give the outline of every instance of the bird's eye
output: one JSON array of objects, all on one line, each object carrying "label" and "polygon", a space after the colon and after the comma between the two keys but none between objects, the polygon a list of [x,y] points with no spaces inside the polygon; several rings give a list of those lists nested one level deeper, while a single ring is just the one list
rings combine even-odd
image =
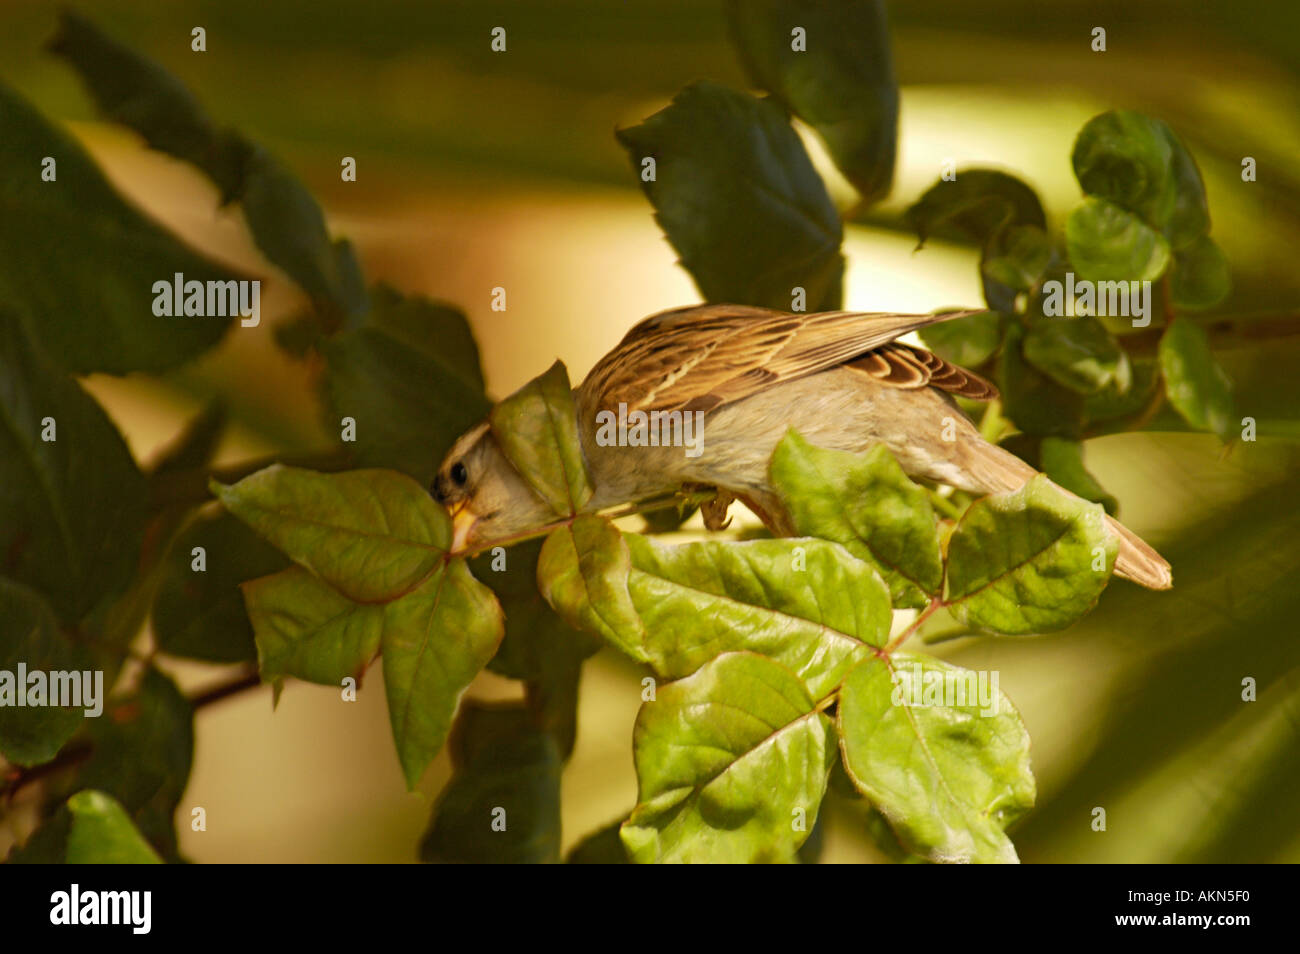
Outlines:
[{"label": "bird's eye", "polygon": [[450,472],[451,478],[455,484],[462,487],[466,484],[468,477],[467,469],[462,462],[457,462],[451,467]]}]

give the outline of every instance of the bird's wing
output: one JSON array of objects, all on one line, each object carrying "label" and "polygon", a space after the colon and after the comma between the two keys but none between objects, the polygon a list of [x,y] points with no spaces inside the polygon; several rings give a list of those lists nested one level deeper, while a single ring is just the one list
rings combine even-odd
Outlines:
[{"label": "bird's wing", "polygon": [[929,386],[975,401],[989,401],[1000,396],[997,388],[981,376],[951,363],[924,349],[897,342],[892,342],[847,363],[847,367],[866,373],[887,385],[904,389],[914,389]]},{"label": "bird's wing", "polygon": [[973,313],[957,312],[939,315],[908,315],[843,311],[802,314],[735,305],[712,305],[670,310],[645,319],[629,331],[617,347],[598,362],[581,387],[597,407],[615,407],[624,402],[630,410],[709,410],[744,398],[777,383],[805,376],[870,355],[869,365],[860,369],[886,383],[901,387],[918,387],[930,384],[960,393],[959,387],[996,394],[993,386],[925,351],[900,345],[886,348],[897,337],[927,325]]}]

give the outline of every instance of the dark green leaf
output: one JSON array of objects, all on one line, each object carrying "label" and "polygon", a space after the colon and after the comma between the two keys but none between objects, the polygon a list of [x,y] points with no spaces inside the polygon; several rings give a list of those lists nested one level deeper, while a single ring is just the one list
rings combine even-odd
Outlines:
[{"label": "dark green leaf", "polygon": [[1096,394],[1089,395],[1085,402],[1086,415],[1090,425],[1102,422],[1110,422],[1100,427],[1090,426],[1090,435],[1117,429],[1128,429],[1124,425],[1131,419],[1144,412],[1154,399],[1160,383],[1160,370],[1157,360],[1139,359],[1132,362],[1132,382],[1127,391],[1121,394],[1114,383]]},{"label": "dark green leaf", "polygon": [[154,668],[147,669],[136,696],[90,724],[91,755],[75,779],[79,787],[99,789],[117,799],[149,842],[165,859],[177,859],[174,814],[190,777],[193,749],[193,708],[170,679]]},{"label": "dark green leaf", "polygon": [[1211,431],[1226,440],[1235,423],[1230,381],[1211,353],[1204,329],[1185,319],[1174,322],[1166,330],[1160,341],[1159,356],[1169,402],[1189,424],[1198,429]]},{"label": "dark green leaf", "polygon": [[1231,274],[1229,264],[1221,249],[1213,239],[1206,234],[1186,248],[1175,252],[1172,276],[1172,296],[1174,304],[1182,308],[1194,310],[1211,307],[1224,299],[1231,289]]},{"label": "dark green leaf", "polygon": [[1154,281],[1163,274],[1170,261],[1170,248],[1163,235],[1144,222],[1136,215],[1105,199],[1089,197],[1069,215],[1066,225],[1066,236],[1070,260],[1078,277],[1090,281]]},{"label": "dark green leaf", "polygon": [[1118,536],[1106,525],[1103,507],[1065,493],[1040,473],[1019,490],[982,498],[969,507],[948,540],[946,598],[950,611],[959,622],[999,633],[1020,634],[1057,630],[1069,625],[1089,611],[1107,584],[1118,549]]},{"label": "dark green leaf", "polygon": [[[736,44],[753,80],[820,133],[838,167],[868,202],[889,194],[897,146],[898,89],[894,74],[883,0],[844,0],[831,7],[791,0],[729,0],[727,8]],[[806,49],[793,50],[792,31],[797,26],[805,31]]]},{"label": "dark green leaf", "polygon": [[[145,483],[124,442],[99,405],[45,358],[16,316],[0,311],[0,573],[40,590],[64,621],[77,620],[103,599],[122,590],[136,568],[145,509]],[[8,138],[0,137],[1,152]]]},{"label": "dark green leaf", "polygon": [[[832,202],[783,110],[775,103],[703,81],[692,84],[678,94],[671,105],[635,127],[618,131],[617,137],[627,151],[636,175],[655,209],[656,218],[706,300],[791,309],[793,288],[805,289],[807,311],[831,310],[840,307],[844,264],[840,249],[843,228]],[[655,178],[648,181],[642,177],[645,158],[655,159]]]},{"label": "dark green leaf", "polygon": [[227,419],[226,409],[220,401],[212,401],[204,407],[160,453],[149,469],[151,476],[190,470],[202,467],[209,463],[222,436]]},{"label": "dark green leaf", "polygon": [[537,588],[537,568],[542,542],[538,539],[499,552],[491,551],[470,563],[473,574],[492,588],[505,614],[505,636],[489,667],[495,672],[527,683],[529,701],[535,706],[540,723],[554,734],[562,757],[568,759],[576,736],[578,688],[583,660],[601,647],[599,638],[570,627],[549,607]]},{"label": "dark green leaf", "polygon": [[110,119],[136,129],[150,146],[195,165],[212,179],[221,192],[223,203],[240,199],[254,239],[269,261],[282,269],[316,301],[325,302],[344,316],[355,318],[366,311],[366,294],[353,250],[347,242],[331,243],[322,211],[302,182],[264,149],[233,132],[216,128],[186,87],[155,62],[114,41],[86,19],[66,12],[51,47],[78,71],[101,111]]},{"label": "dark green leaf", "polygon": [[72,818],[67,838],[67,862],[71,864],[159,864],[163,861],[136,828],[121,804],[104,792],[87,789],[79,792],[68,799],[67,806]]},{"label": "dark green leaf", "polygon": [[849,675],[839,696],[838,725],[845,765],[854,783],[887,818],[908,849],[937,862],[1017,862],[1016,852],[1003,829],[1034,805],[1035,785],[1029,762],[1029,737],[1018,714],[987,673],[982,688],[977,674],[928,657],[899,653],[889,658],[868,658]]},{"label": "dark green leaf", "polygon": [[564,861],[569,864],[628,864],[629,860],[621,839],[621,821],[616,821],[587,836],[571,849]]},{"label": "dark green leaf", "polygon": [[450,541],[450,518],[419,484],[403,474],[384,470],[359,470],[327,474],[276,464],[229,486],[214,484],[212,489],[227,509],[296,562],[317,575],[351,599],[363,602],[381,602],[395,599],[419,586],[442,561]]},{"label": "dark green leaf", "polygon": [[[62,631],[50,605],[37,592],[0,576],[0,753],[12,764],[28,766],[48,762],[83,723],[87,710],[92,708],[90,700],[82,698],[80,705],[63,708],[51,704],[55,696],[54,673],[68,673],[75,677],[72,687],[80,696],[82,673],[97,669],[88,651]],[[31,673],[40,673],[42,700],[37,706],[27,704]],[[106,689],[101,672],[98,700],[102,712]]]},{"label": "dark green leaf", "polygon": [[329,303],[341,313],[354,319],[366,311],[367,303],[358,265],[350,245],[344,242],[331,243],[323,213],[310,192],[292,172],[260,146],[252,145],[244,167],[241,202],[253,238],[267,259],[286,273],[315,301]]},{"label": "dark green leaf", "polygon": [[[152,626],[157,647],[167,654],[215,662],[253,661],[258,657],[251,627],[240,597],[239,583],[285,569],[288,559],[233,516],[224,512],[216,516],[199,519],[174,542],[159,586],[153,609]],[[203,547],[206,570],[199,572],[194,570],[194,547]]]},{"label": "dark green leaf", "polygon": [[981,270],[984,277],[1014,291],[1028,291],[1036,286],[1048,267],[1052,256],[1051,244],[1044,229],[1034,225],[1012,225],[1002,230],[989,241],[982,258]]},{"label": "dark green leaf", "polygon": [[667,533],[675,531],[693,515],[698,511],[698,505],[681,501],[675,506],[647,511],[641,514],[646,526],[644,533]]},{"label": "dark green leaf", "polygon": [[[238,277],[197,254],[121,198],[75,140],[48,122],[12,91],[0,85],[0,222],[0,302],[29,316],[45,348],[69,369],[78,372],[161,371],[185,362],[215,344],[230,326],[229,317],[164,317],[153,314],[155,281],[171,283],[178,272],[188,281],[228,281]],[[42,181],[42,158],[51,156],[57,163],[56,181]]]},{"label": "dark green leaf", "polygon": [[1107,492],[1086,468],[1083,457],[1083,447],[1081,442],[1052,437],[1046,437],[1041,440],[1039,465],[1041,470],[1056,483],[1086,500],[1102,504],[1108,514],[1113,515],[1117,513],[1118,503],[1115,497]]},{"label": "dark green leaf", "polygon": [[752,653],[724,653],[701,667],[695,674],[660,689],[655,701],[643,704],[633,738],[639,785],[638,805],[622,828],[622,840],[636,862],[790,862],[815,823],[835,751],[829,735],[830,720],[815,709],[815,701],[797,677],[782,665]]},{"label": "dark green leaf", "polygon": [[1077,438],[1081,435],[1083,414],[1083,397],[1076,392],[1063,387],[1027,362],[1022,350],[1026,333],[1019,322],[1009,322],[999,364],[1000,377],[999,384],[1006,415],[1022,430],[1035,436],[1048,435]]},{"label": "dark green leaf", "polygon": [[81,76],[101,113],[108,119],[136,130],[151,148],[173,155],[202,169],[221,190],[224,202],[236,197],[240,189],[249,146],[237,137],[219,131],[190,91],[159,64],[110,38],[90,21],[71,10],[60,11],[59,31],[48,44],[50,51],[64,58]]},{"label": "dark green leaf", "polygon": [[383,668],[392,732],[408,787],[413,789],[427,766],[441,748],[463,691],[493,656],[504,634],[502,611],[488,588],[474,579],[461,559],[454,559],[412,592],[384,607],[382,646]]},{"label": "dark green leaf", "polygon": [[1025,359],[1058,383],[1081,394],[1092,394],[1114,385],[1120,393],[1126,392],[1131,382],[1131,367],[1126,354],[1102,324],[1091,316],[1040,318],[1031,323],[1022,347]]},{"label": "dark green leaf", "polygon": [[343,416],[356,421],[354,460],[359,466],[399,469],[427,487],[432,479],[442,452],[462,433],[485,417],[491,407],[484,394],[478,351],[466,319],[459,310],[416,296],[403,298],[383,285],[372,291],[372,307],[363,326],[319,342],[328,364],[325,387],[333,414],[327,426],[337,429]]},{"label": "dark green leaf", "polygon": [[918,332],[925,346],[940,357],[958,366],[970,368],[978,367],[990,358],[998,348],[1002,335],[1002,315],[995,311],[986,311],[959,318],[930,325]]},{"label": "dark green leaf", "polygon": [[577,432],[576,411],[565,365],[557,360],[547,371],[493,407],[489,418],[493,434],[510,460],[538,494],[561,516],[575,515],[590,499],[593,491],[586,473],[585,462]]},{"label": "dark green leaf", "polygon": [[420,845],[421,861],[448,863],[557,863],[560,859],[561,833],[560,800],[561,758],[553,736],[537,725],[526,707],[517,703],[494,705],[468,700],[458,716],[448,744],[455,773],[436,801],[431,824]]},{"label": "dark green leaf", "polygon": [[1075,174],[1086,193],[1114,203],[1142,218],[1146,223],[1164,232],[1174,248],[1182,248],[1209,230],[1209,214],[1203,183],[1193,158],[1166,123],[1132,111],[1116,110],[1096,116],[1085,125],[1076,140],[1072,157]]},{"label": "dark green leaf", "polygon": [[922,606],[941,590],[943,575],[938,523],[927,493],[908,478],[884,444],[873,446],[865,455],[816,448],[792,431],[777,447],[770,465],[773,486],[800,534],[838,542],[856,556],[877,568],[889,585],[893,606]]},{"label": "dark green leaf", "polygon": [[1173,209],[1172,148],[1161,122],[1130,110],[1115,110],[1095,116],[1080,131],[1072,151],[1072,162],[1076,177],[1085,193],[1108,201],[1136,214],[1148,223],[1158,226],[1164,222]]},{"label": "dark green leaf", "polygon": [[972,241],[984,247],[1009,226],[1024,225],[1045,229],[1046,221],[1041,202],[1033,189],[1015,177],[996,170],[970,169],[961,171],[953,180],[940,180],[906,211],[905,219],[923,244],[930,237]]},{"label": "dark green leaf", "polygon": [[65,804],[58,807],[28,838],[21,846],[14,846],[4,860],[6,864],[41,864],[45,865],[66,863],[67,849],[67,841],[71,823],[71,816]]},{"label": "dark green leaf", "polygon": [[1184,249],[1208,234],[1211,224],[1205,187],[1198,167],[1190,152],[1168,126],[1162,123],[1163,130],[1171,145],[1171,173],[1175,195],[1173,207],[1161,226],[1172,247],[1176,250]]}]

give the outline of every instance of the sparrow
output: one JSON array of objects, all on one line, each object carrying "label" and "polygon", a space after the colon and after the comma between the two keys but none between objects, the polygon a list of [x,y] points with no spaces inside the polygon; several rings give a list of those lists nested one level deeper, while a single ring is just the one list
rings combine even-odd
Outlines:
[{"label": "sparrow", "polygon": [[[974,312],[919,315],[846,311],[790,313],[749,306],[718,304],[671,309],[641,320],[591,370],[574,392],[578,434],[594,493],[584,513],[671,495],[685,488],[717,490],[714,506],[703,508],[707,526],[718,529],[728,501],[739,498],[777,536],[794,536],[795,528],[769,481],[768,465],[776,446],[792,428],[817,447],[860,453],[877,443],[886,445],[906,473],[980,495],[1016,490],[1038,473],[1030,464],[984,439],[953,398],[989,401],[999,395],[992,383],[921,348],[896,340],[912,331]],[[470,551],[553,524],[556,514],[512,466],[486,421],[458,438],[437,471],[430,492],[452,513],[454,549]],[[616,414],[622,423],[638,412],[675,412],[703,424],[697,446],[640,446],[609,439]],[[1120,539],[1114,572],[1147,588],[1166,589],[1172,586],[1171,566],[1151,547],[1112,517],[1107,520]]]}]

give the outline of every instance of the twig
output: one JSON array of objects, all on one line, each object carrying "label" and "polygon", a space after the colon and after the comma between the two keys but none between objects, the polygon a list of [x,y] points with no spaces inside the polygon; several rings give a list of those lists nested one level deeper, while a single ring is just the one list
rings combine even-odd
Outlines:
[{"label": "twig", "polygon": [[930,602],[906,628],[895,637],[888,642],[881,652],[884,655],[890,655],[919,629],[934,613],[945,605],[942,599],[936,596],[932,598]]},{"label": "twig", "polygon": [[[7,807],[21,789],[35,782],[83,762],[92,754],[93,745],[87,740],[80,740],[65,747],[51,761],[31,767],[18,767],[12,771],[3,787],[0,787],[0,801]],[[254,671],[244,673],[235,678],[199,693],[190,699],[190,703],[195,711],[262,684],[258,673]],[[127,699],[112,710],[109,715],[133,703],[134,699]]]}]

